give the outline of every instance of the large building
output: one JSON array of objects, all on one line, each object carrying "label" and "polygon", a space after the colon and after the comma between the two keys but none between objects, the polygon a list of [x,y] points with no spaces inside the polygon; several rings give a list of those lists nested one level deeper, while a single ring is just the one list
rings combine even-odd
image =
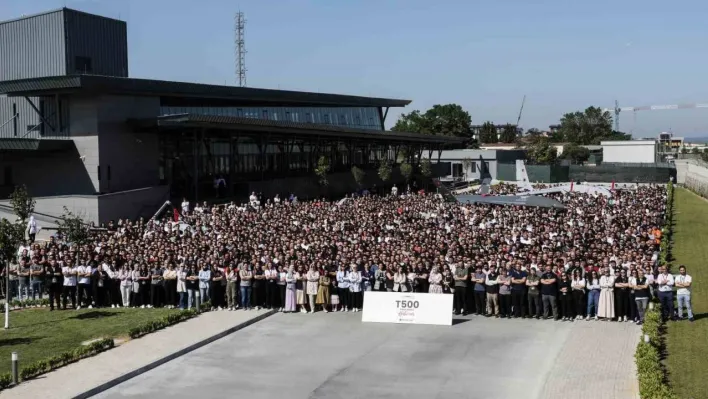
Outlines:
[{"label": "large building", "polygon": [[[367,174],[368,183],[375,184],[375,168],[384,158],[395,162],[403,152],[413,157],[460,144],[457,138],[386,131],[384,124],[389,108],[409,105],[406,100],[222,86],[128,78],[127,23],[65,8],[0,23],[0,198],[6,198],[16,184],[25,184],[37,201],[37,212],[50,217],[61,215],[63,206],[82,212],[87,219],[98,222],[119,218],[151,215],[165,200],[186,197],[193,202],[215,197],[244,198],[253,190],[268,195],[294,193],[303,198],[321,193],[313,173],[323,155],[330,165],[329,193],[342,193],[353,188],[352,165],[372,172]],[[7,202],[0,201],[0,211],[7,210]],[[223,180],[225,185],[216,189],[214,184]]]}]

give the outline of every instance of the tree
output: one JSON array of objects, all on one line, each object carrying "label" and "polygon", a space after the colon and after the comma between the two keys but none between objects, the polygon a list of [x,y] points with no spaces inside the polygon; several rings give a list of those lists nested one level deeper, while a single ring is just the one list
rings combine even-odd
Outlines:
[{"label": "tree", "polygon": [[693,154],[697,154],[701,152],[700,151],[697,147],[693,147],[691,150],[692,155]]},{"label": "tree", "polygon": [[379,166],[378,171],[378,175],[380,179],[384,182],[388,182],[390,180],[392,173],[392,167],[389,161],[385,160],[382,160]]},{"label": "tree", "polygon": [[547,138],[540,137],[536,142],[529,147],[527,154],[531,160],[535,163],[540,164],[549,164],[555,162],[557,158],[557,149],[551,143]]},{"label": "tree", "polygon": [[28,193],[26,186],[22,185],[21,186],[17,186],[13,192],[10,196],[10,202],[15,213],[18,217],[24,224],[29,218],[34,211],[35,206],[36,202]]},{"label": "tree", "polygon": [[615,131],[614,130],[609,134],[611,135],[602,138],[603,141],[625,141],[633,139],[631,134]]},{"label": "tree", "polygon": [[365,171],[360,168],[356,166],[352,166],[351,171],[353,177],[358,187],[361,187],[364,181],[365,175]]},{"label": "tree", "polygon": [[567,159],[572,161],[575,163],[580,163],[584,162],[588,160],[590,156],[590,151],[586,147],[580,146],[572,143],[567,145],[566,145],[563,151],[562,156],[563,159]]},{"label": "tree", "polygon": [[517,127],[511,124],[506,124],[503,128],[500,137],[500,141],[504,143],[514,143],[517,137]]},{"label": "tree", "polygon": [[413,168],[411,164],[406,162],[407,163],[402,163],[399,168],[400,168],[401,175],[403,176],[406,182],[410,181],[411,178],[413,173]]},{"label": "tree", "polygon": [[487,120],[482,126],[480,130],[480,137],[479,141],[486,144],[493,143],[498,143],[497,129],[495,125],[491,122]]},{"label": "tree", "polygon": [[603,111],[599,108],[590,106],[583,112],[577,111],[573,113],[567,113],[561,118],[559,132],[565,141],[580,145],[586,145],[599,144],[602,139],[612,136],[612,117],[609,111]]},{"label": "tree", "polygon": [[60,220],[57,220],[58,230],[65,241],[75,245],[84,245],[89,242],[91,235],[91,228],[80,216],[71,212],[65,205],[64,212]]},{"label": "tree", "polygon": [[425,158],[421,160],[420,165],[420,171],[422,176],[427,179],[431,177],[432,175],[432,168],[430,160],[426,158]]},{"label": "tree", "polygon": [[443,105],[435,105],[424,113],[416,110],[408,114],[402,114],[391,130],[415,133],[439,135],[459,137],[471,137],[471,128],[472,120],[470,114],[457,104],[447,104]]},{"label": "tree", "polygon": [[529,136],[537,136],[541,134],[541,132],[539,129],[535,128],[531,128],[526,131],[526,135]]},{"label": "tree", "polygon": [[330,166],[329,159],[323,155],[319,157],[317,165],[315,168],[315,173],[318,179],[318,181],[322,186],[326,186],[329,184],[327,175],[330,170]]}]

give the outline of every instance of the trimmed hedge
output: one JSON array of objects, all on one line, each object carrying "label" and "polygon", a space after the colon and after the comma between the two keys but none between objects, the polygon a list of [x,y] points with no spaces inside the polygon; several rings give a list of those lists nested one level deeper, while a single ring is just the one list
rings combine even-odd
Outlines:
[{"label": "trimmed hedge", "polygon": [[49,299],[37,299],[39,300],[32,299],[28,299],[23,301],[15,300],[10,301],[11,310],[13,308],[17,309],[21,308],[38,307],[49,307]]},{"label": "trimmed hedge", "polygon": [[[197,316],[200,313],[193,309],[187,309],[179,312],[170,314],[158,320],[148,322],[131,329],[129,333],[130,338],[134,339],[153,332],[181,322]],[[210,310],[210,302],[206,302],[201,305],[203,309],[202,312]]]},{"label": "trimmed hedge", "polygon": [[[81,346],[71,351],[64,352],[47,359],[37,361],[21,369],[19,375],[21,381],[28,380],[63,366],[94,355],[114,347],[114,341],[110,338],[106,338],[97,341],[85,346]],[[12,377],[10,373],[0,374],[0,390],[8,388],[12,382]]]},{"label": "trimmed hedge", "polygon": [[[643,338],[636,348],[635,359],[641,399],[673,399],[677,397],[669,385],[665,370],[661,364],[661,352],[664,348],[663,324],[659,302],[654,302],[654,308],[647,310],[642,328],[642,335],[648,336],[650,342],[645,342]],[[671,259],[671,243],[673,215],[673,204],[674,190],[673,185],[670,181],[667,186],[667,201],[665,223],[661,240],[659,261],[662,265]]]}]

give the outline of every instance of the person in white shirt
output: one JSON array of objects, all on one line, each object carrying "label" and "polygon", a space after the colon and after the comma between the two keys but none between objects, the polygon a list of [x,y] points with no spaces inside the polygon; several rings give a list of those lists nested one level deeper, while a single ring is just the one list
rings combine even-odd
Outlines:
[{"label": "person in white shirt", "polygon": [[391,193],[393,196],[397,196],[398,194],[398,189],[396,185],[393,185],[392,190],[391,188]]},{"label": "person in white shirt", "polygon": [[350,304],[353,309],[353,312],[359,312],[363,305],[362,280],[362,276],[360,271],[358,271],[356,264],[352,264],[351,267],[350,272],[347,277],[348,277],[350,294]]},{"label": "person in white shirt", "polygon": [[91,281],[92,267],[86,262],[88,264],[78,266],[76,269],[78,281],[78,299],[79,305],[77,309],[80,309],[82,305],[89,308],[92,308],[92,296]]},{"label": "person in white shirt", "polygon": [[673,295],[674,277],[668,273],[665,266],[659,266],[659,274],[657,277],[656,282],[658,286],[658,296],[661,304],[662,316],[663,320],[665,321],[673,317]]},{"label": "person in white shirt", "polygon": [[185,215],[189,212],[190,203],[189,202],[187,199],[188,198],[184,198],[182,203],[181,204],[182,214]]},{"label": "person in white shirt", "polygon": [[610,272],[611,267],[605,267],[604,273],[599,282],[601,291],[599,300],[597,316],[606,320],[611,320],[615,317],[614,288],[614,278]]},{"label": "person in white shirt", "polygon": [[76,301],[77,297],[77,270],[70,262],[65,264],[62,268],[62,273],[64,277],[63,281],[62,300],[62,308],[66,310],[67,302],[67,297],[71,298],[72,307],[78,310]]},{"label": "person in white shirt", "polygon": [[676,289],[677,287],[678,311],[678,318],[683,319],[683,307],[686,306],[689,321],[693,322],[694,318],[691,305],[691,286],[692,280],[691,276],[687,274],[686,266],[682,265],[679,268],[679,275],[674,278]]}]

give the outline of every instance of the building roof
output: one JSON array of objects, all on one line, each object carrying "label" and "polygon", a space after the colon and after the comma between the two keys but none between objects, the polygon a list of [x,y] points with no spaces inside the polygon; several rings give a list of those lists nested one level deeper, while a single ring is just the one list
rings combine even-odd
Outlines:
[{"label": "building roof", "polygon": [[301,105],[302,106],[359,106],[382,107],[402,107],[410,104],[410,100],[393,99],[307,92],[253,88],[155,80],[93,75],[68,75],[26,79],[0,82],[0,92],[12,96],[35,96],[59,93],[82,92],[98,94],[115,94],[145,96],[180,97],[236,101],[244,101],[250,103]]},{"label": "building roof", "polygon": [[369,139],[381,141],[402,142],[414,142],[440,144],[456,144],[464,142],[463,138],[402,132],[372,130],[306,123],[267,120],[250,118],[193,114],[182,114],[154,118],[129,120],[128,122],[139,128],[155,129],[164,128],[204,128],[266,133],[299,136],[327,136],[341,138]]}]

